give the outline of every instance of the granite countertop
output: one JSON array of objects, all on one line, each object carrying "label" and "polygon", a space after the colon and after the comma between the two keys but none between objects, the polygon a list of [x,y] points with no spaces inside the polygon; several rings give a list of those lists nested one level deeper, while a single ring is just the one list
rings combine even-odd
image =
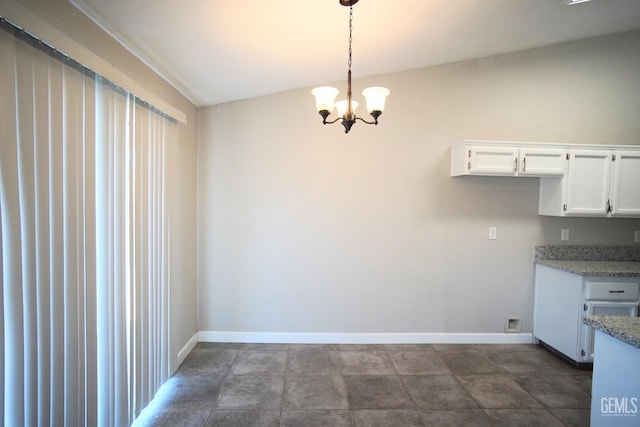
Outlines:
[{"label": "granite countertop", "polygon": [[580,275],[589,276],[633,277],[640,277],[640,262],[630,261],[605,261],[583,260],[536,260],[536,264],[542,265]]},{"label": "granite countertop", "polygon": [[543,245],[534,247],[534,263],[580,275],[589,276],[635,277],[640,277],[640,246],[610,246],[588,245]]},{"label": "granite countertop", "polygon": [[609,335],[640,350],[640,317],[620,316],[586,316],[583,320],[584,324]]}]

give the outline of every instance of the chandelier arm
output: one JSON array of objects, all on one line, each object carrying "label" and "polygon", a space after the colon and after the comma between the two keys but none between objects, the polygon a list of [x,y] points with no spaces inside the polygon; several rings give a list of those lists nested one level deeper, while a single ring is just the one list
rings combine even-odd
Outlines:
[{"label": "chandelier arm", "polygon": [[374,121],[368,121],[360,117],[355,117],[355,120],[359,120],[367,124],[373,125],[377,125],[378,123],[377,117],[376,119],[375,117]]},{"label": "chandelier arm", "polygon": [[331,121],[327,121],[326,119],[323,120],[323,124],[331,124],[335,123],[339,120],[343,119],[343,117],[339,117]]}]

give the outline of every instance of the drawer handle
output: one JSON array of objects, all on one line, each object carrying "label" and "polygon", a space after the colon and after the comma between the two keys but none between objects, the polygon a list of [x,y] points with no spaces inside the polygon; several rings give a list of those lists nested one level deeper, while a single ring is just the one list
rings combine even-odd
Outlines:
[{"label": "drawer handle", "polygon": [[626,292],[623,290],[610,290],[609,293],[617,293],[615,294],[624,293]]}]

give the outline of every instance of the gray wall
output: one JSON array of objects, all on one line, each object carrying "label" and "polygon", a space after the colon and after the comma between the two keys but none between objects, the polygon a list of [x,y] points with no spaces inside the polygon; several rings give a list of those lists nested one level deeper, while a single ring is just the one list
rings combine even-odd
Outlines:
[{"label": "gray wall", "polygon": [[[196,331],[340,332],[502,332],[505,316],[522,316],[525,331],[531,331],[533,282],[532,249],[534,244],[559,242],[560,228],[571,229],[571,243],[632,244],[633,230],[640,229],[640,220],[570,219],[537,216],[538,179],[448,177],[449,145],[466,138],[617,144],[640,144],[640,32],[631,33],[449,65],[354,80],[356,91],[372,84],[384,85],[393,90],[379,127],[357,124],[348,136],[337,125],[322,127],[307,89],[197,110],[189,101],[64,0],[20,0],[33,13],[99,55],[187,115],[188,125],[180,125],[180,167],[179,236],[180,282],[173,292],[172,349],[174,357]],[[498,227],[498,241],[487,241],[487,227]],[[197,253],[196,248],[196,163],[198,168]]]},{"label": "gray wall", "polygon": [[[535,244],[560,243],[560,228],[570,228],[572,244],[633,244],[633,230],[640,229],[640,220],[552,218],[537,216],[538,178],[449,178],[449,146],[466,138],[598,144],[640,144],[640,31],[453,64],[354,80],[355,93],[370,85],[384,85],[392,91],[378,127],[357,123],[347,136],[338,124],[323,127],[308,88],[199,110],[198,124],[198,329],[204,331],[404,333],[409,332],[504,332],[506,316],[522,316],[524,333],[532,330],[533,273],[532,254]],[[489,226],[497,227],[498,240],[487,240]],[[344,81],[335,84],[344,91]]]},{"label": "gray wall", "polygon": [[[195,241],[196,175],[195,170],[196,158],[197,108],[176,90],[87,18],[66,0],[20,0],[20,4],[41,20],[52,26],[107,61],[113,66],[126,74],[137,83],[152,93],[185,113],[188,125],[178,124],[179,144],[176,175],[171,178],[177,180],[180,191],[177,203],[178,219],[176,223],[177,245],[175,254],[178,260],[178,268],[177,275],[180,279],[178,284],[172,291],[171,335],[172,369],[176,368],[178,353],[196,333],[196,248]],[[37,33],[39,28],[26,28]]]}]

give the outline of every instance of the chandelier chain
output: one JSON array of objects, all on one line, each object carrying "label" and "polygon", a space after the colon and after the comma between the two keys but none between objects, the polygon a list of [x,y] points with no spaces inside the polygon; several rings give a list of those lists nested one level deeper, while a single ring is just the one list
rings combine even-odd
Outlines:
[{"label": "chandelier chain", "polygon": [[350,7],[349,24],[349,39],[348,60],[348,67],[349,71],[351,70],[352,62],[352,30],[353,10],[353,6],[351,3]]}]

